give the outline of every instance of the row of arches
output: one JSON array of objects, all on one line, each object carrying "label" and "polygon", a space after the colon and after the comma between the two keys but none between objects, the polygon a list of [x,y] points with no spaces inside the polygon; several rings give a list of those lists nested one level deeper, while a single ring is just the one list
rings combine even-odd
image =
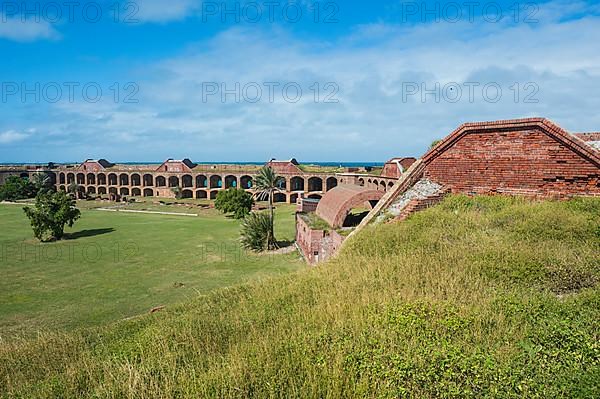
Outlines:
[{"label": "row of arches", "polygon": [[[168,187],[221,189],[236,188],[249,189],[253,188],[253,178],[249,174],[239,177],[232,175],[202,175],[166,176],[149,174],[107,173],[59,173],[59,185],[69,185],[74,183],[81,185],[144,187]],[[284,191],[300,191],[317,192],[328,191],[338,186],[338,179],[334,177],[323,178],[314,176],[309,178],[294,176],[290,178],[281,179],[279,188]]]},{"label": "row of arches", "polygon": [[358,181],[360,186],[362,186],[371,189],[385,192],[393,187],[396,181],[385,180],[387,179],[365,178],[359,178]]},{"label": "row of arches", "polygon": [[223,177],[220,175],[200,175],[194,176],[190,175],[176,176],[154,176],[153,174],[101,173],[61,173],[59,176],[59,184],[98,185],[147,187],[216,188],[224,188],[239,187],[245,189],[251,189],[253,178],[247,174],[239,178],[233,175],[227,175]]},{"label": "row of arches", "polygon": [[[87,188],[81,187],[79,188],[80,192],[90,195],[102,195],[117,194],[124,197],[132,196],[135,197],[152,197],[160,195],[151,188],[107,187],[102,187],[88,186]],[[194,198],[199,199],[215,199],[220,190],[196,190],[184,189],[181,193],[182,198],[190,199]],[[288,194],[282,193],[276,193],[274,196],[274,202],[279,203],[296,203],[301,194],[299,193],[292,193]],[[311,194],[307,198],[319,199],[321,198],[321,194]],[[67,186],[62,185],[58,188],[63,191],[67,191]]]}]

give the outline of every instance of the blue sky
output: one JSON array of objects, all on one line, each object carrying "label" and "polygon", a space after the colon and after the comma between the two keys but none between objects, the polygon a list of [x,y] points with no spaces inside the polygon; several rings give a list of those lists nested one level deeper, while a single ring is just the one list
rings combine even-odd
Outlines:
[{"label": "blue sky", "polygon": [[80,1],[78,7],[66,1],[18,1],[0,1],[0,162],[61,162],[103,157],[113,161],[159,161],[164,159],[189,157],[198,162],[221,161],[253,161],[295,157],[302,161],[383,161],[394,156],[420,156],[433,140],[443,137],[463,122],[537,116],[549,117],[571,132],[600,130],[600,6],[593,2],[562,1],[540,2],[494,2],[307,1],[242,1],[158,0],[120,1],[117,14],[114,1]]}]

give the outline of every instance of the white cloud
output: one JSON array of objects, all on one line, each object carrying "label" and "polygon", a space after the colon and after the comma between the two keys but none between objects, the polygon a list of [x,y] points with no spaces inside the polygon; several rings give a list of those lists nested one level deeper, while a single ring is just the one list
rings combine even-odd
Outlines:
[{"label": "white cloud", "polygon": [[4,38],[9,40],[21,42],[28,42],[45,39],[55,39],[60,37],[59,33],[47,21],[30,19],[23,20],[19,18],[8,17],[4,14],[0,14],[0,38]]},{"label": "white cloud", "polygon": [[[549,117],[570,131],[587,131],[600,129],[600,54],[597,50],[599,17],[590,16],[585,18],[539,20],[539,24],[431,24],[410,26],[383,24],[359,29],[333,43],[298,38],[274,26],[267,30],[234,28],[196,45],[178,56],[152,65],[145,65],[137,82],[140,87],[139,104],[58,104],[53,117],[38,130],[50,133],[60,155],[67,147],[79,152],[78,158],[103,156],[119,160],[158,160],[168,157],[192,157],[197,161],[236,160],[264,160],[270,157],[287,158],[295,156],[302,160],[384,160],[392,156],[421,154],[432,140],[447,135],[462,122],[536,116]],[[242,85],[252,82],[299,82],[304,90],[303,100],[295,104],[286,103],[279,95],[273,104],[265,99],[255,104],[230,100],[223,104],[217,96],[203,103],[202,82],[224,82],[231,88],[237,81]],[[465,92],[460,102],[436,101],[429,95],[424,103],[418,95],[402,99],[403,82],[425,83],[428,88],[452,82],[498,83],[504,91],[498,103],[485,101],[480,88],[472,103]],[[310,86],[314,83],[336,82],[340,86],[339,104],[314,103]],[[537,103],[524,103],[524,97],[532,92],[524,87],[529,81],[538,85]],[[515,101],[512,85],[519,83],[519,101]],[[89,154],[91,142],[96,153]]]},{"label": "white cloud", "polygon": [[0,144],[10,144],[24,140],[28,137],[28,134],[22,133],[13,130],[9,130],[0,133]]}]

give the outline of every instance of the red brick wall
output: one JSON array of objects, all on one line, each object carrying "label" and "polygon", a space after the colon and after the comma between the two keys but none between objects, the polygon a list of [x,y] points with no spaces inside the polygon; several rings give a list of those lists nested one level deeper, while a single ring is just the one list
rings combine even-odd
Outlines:
[{"label": "red brick wall", "polygon": [[338,251],[344,241],[345,237],[333,230],[327,232],[322,230],[312,230],[302,217],[297,214],[296,219],[296,242],[307,262],[313,264],[327,260]]},{"label": "red brick wall", "polygon": [[312,230],[308,224],[297,214],[296,219],[296,242],[301,251],[308,262],[308,263],[312,264],[316,263],[320,253],[321,243],[325,235],[325,232],[321,230]]},{"label": "red brick wall", "polygon": [[397,164],[392,162],[387,162],[384,166],[381,175],[383,177],[395,178],[399,178],[401,174]]},{"label": "red brick wall", "polygon": [[297,211],[300,212],[304,213],[315,212],[317,208],[318,204],[318,201],[313,200],[304,198],[300,198],[297,204]]},{"label": "red brick wall", "polygon": [[488,130],[468,132],[451,146],[429,161],[426,167],[425,176],[450,188],[454,192],[473,193],[491,193],[526,194],[540,196],[600,195],[600,169],[598,165],[582,156],[565,144],[548,135],[539,127],[532,127],[525,130],[518,129],[499,131]]}]

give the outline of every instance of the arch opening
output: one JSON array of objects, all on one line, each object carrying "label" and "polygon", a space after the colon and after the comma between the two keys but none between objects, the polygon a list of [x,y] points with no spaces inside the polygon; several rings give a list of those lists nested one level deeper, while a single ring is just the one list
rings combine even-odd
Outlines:
[{"label": "arch opening", "polygon": [[295,176],[290,179],[290,184],[292,192],[293,191],[304,191],[304,187],[305,187],[304,183],[304,179],[301,177]]},{"label": "arch opening", "polygon": [[193,186],[193,179],[191,175],[184,175],[181,180],[182,182],[182,187],[187,188],[192,188]]},{"label": "arch opening", "polygon": [[[221,176],[217,175],[214,175],[210,177],[210,188],[221,188],[222,186],[222,180]],[[211,199],[212,197],[212,192],[211,194]]]},{"label": "arch opening", "polygon": [[119,185],[123,186],[124,185],[129,185],[129,175],[125,174],[120,174],[119,177]]},{"label": "arch opening", "polygon": [[226,189],[231,188],[236,188],[237,186],[237,179],[234,175],[230,175],[225,177],[225,187]]},{"label": "arch opening", "polygon": [[154,179],[152,175],[150,174],[144,174],[143,179],[143,185],[146,187],[150,187],[154,186]]},{"label": "arch opening", "polygon": [[323,181],[321,178],[317,177],[310,177],[308,181],[308,191],[311,192],[319,191],[323,191]]},{"label": "arch opening", "polygon": [[196,187],[199,188],[206,188],[207,186],[207,177],[204,175],[197,175],[195,181],[196,179]]},{"label": "arch opening", "polygon": [[326,181],[326,190],[329,191],[336,187],[338,185],[338,181],[337,178],[333,177],[329,177]]},{"label": "arch opening", "polygon": [[249,176],[245,175],[240,178],[240,188],[245,189],[251,189],[253,180],[251,176]]},{"label": "arch opening", "polygon": [[169,188],[178,187],[179,187],[179,178],[176,176],[170,176],[168,179],[168,184]]},{"label": "arch opening", "polygon": [[137,186],[137,187],[141,186],[141,179],[140,175],[136,173],[131,175],[131,185],[133,186]]}]

